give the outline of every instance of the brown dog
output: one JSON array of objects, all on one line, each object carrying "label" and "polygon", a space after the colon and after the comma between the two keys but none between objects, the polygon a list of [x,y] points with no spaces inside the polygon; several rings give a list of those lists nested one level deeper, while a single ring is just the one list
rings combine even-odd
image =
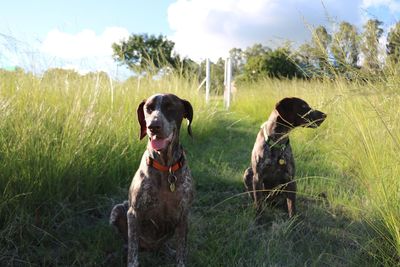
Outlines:
[{"label": "brown dog", "polygon": [[147,149],[144,153],[139,167],[132,181],[129,191],[129,201],[115,206],[110,214],[110,223],[115,225],[128,245],[128,266],[139,266],[139,260],[138,255],[139,249],[153,250],[162,248],[167,240],[176,232],[177,236],[176,262],[178,266],[185,266],[187,249],[188,217],[194,190],[191,175],[182,146],[179,141],[179,134],[181,123],[184,117],[189,120],[188,131],[191,136],[191,123],[193,116],[193,109],[189,102],[171,94],[158,94],[150,97],[138,105],[137,114],[141,129],[140,138],[148,137]]},{"label": "brown dog", "polygon": [[295,165],[288,135],[293,128],[301,126],[301,127],[316,128],[325,120],[326,116],[323,112],[312,109],[303,99],[293,97],[283,99],[277,103],[268,120],[262,125],[257,137],[252,151],[251,160],[251,166],[244,172],[244,183],[247,190],[254,201],[257,211],[257,217],[262,211],[262,203],[265,199],[272,204],[279,204],[280,196],[282,196],[287,200],[282,204],[286,207],[289,217],[292,217],[296,211],[295,205],[296,195],[296,183],[294,179],[295,171]]}]

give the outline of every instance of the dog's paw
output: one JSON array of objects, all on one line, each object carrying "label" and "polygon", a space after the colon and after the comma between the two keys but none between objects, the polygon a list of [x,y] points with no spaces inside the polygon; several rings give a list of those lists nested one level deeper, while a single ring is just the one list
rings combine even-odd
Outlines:
[{"label": "dog's paw", "polygon": [[129,207],[128,205],[128,201],[123,201],[125,202],[115,205],[111,211],[109,221],[110,224],[113,225],[117,226],[119,221],[119,220],[124,219],[126,220],[126,215]]}]

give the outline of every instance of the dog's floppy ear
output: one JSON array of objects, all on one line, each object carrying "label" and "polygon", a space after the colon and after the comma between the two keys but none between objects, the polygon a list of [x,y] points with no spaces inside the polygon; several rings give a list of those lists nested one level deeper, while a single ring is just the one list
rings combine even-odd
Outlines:
[{"label": "dog's floppy ear", "polygon": [[140,136],[139,134],[140,140],[142,139],[146,136],[146,132],[147,128],[146,127],[146,123],[144,113],[144,105],[146,101],[147,100],[143,100],[139,105],[137,109],[137,118],[140,125]]},{"label": "dog's floppy ear", "polygon": [[278,112],[280,116],[284,121],[292,126],[293,126],[294,121],[295,117],[294,110],[294,99],[292,98],[287,98],[284,98],[277,103],[275,107],[275,108]]},{"label": "dog's floppy ear", "polygon": [[183,104],[184,108],[184,113],[183,117],[187,119],[189,123],[188,124],[188,132],[191,137],[193,137],[191,128],[191,124],[193,117],[193,110],[192,106],[189,101],[185,100],[181,100]]}]

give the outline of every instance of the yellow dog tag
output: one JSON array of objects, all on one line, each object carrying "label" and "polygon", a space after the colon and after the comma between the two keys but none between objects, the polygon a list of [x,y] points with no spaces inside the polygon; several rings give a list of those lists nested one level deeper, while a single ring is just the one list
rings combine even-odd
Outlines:
[{"label": "yellow dog tag", "polygon": [[171,192],[174,192],[175,190],[175,183],[171,183],[169,187]]},{"label": "yellow dog tag", "polygon": [[285,165],[285,163],[286,163],[284,159],[279,159],[278,163],[281,165]]}]

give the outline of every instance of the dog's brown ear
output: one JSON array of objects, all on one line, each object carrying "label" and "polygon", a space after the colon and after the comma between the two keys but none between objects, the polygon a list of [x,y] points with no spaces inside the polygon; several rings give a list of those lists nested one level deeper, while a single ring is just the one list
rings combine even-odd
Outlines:
[{"label": "dog's brown ear", "polygon": [[187,119],[189,121],[188,126],[188,132],[191,137],[193,137],[191,128],[191,124],[193,117],[193,110],[192,106],[190,102],[186,100],[182,100],[182,102],[184,106],[184,113],[183,117]]},{"label": "dog's brown ear", "polygon": [[144,105],[146,101],[147,100],[143,100],[139,105],[137,109],[137,118],[140,125],[140,136],[139,134],[140,140],[144,138],[146,135],[146,129],[147,131],[146,125],[144,113]]},{"label": "dog's brown ear", "polygon": [[281,118],[287,123],[291,125],[293,125],[295,117],[294,110],[294,99],[292,98],[287,98],[289,97],[285,98],[284,98],[277,103],[275,107],[275,108],[278,112]]}]

